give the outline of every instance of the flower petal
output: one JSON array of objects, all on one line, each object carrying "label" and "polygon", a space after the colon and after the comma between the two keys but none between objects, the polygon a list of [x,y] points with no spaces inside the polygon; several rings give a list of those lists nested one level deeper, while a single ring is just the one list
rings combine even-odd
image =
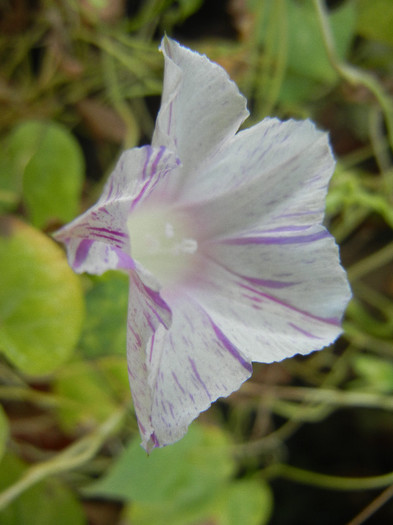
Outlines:
[{"label": "flower petal", "polygon": [[294,232],[285,236],[281,234],[258,237],[226,240],[206,248],[206,269],[193,283],[192,295],[203,307],[217,325],[247,358],[255,361],[270,362],[284,359],[297,353],[304,354],[320,349],[334,341],[342,331],[340,326],[342,315],[351,295],[344,272],[339,263],[338,250],[334,240],[322,226],[315,226],[303,232]]},{"label": "flower petal", "polygon": [[172,152],[163,147],[159,148],[145,146],[141,148],[134,148],[123,153],[107,182],[100,198],[96,204],[79,217],[54,234],[55,239],[64,243],[67,248],[69,263],[77,273],[87,272],[95,274],[100,274],[107,270],[120,268],[125,269],[134,269],[135,265],[130,256],[130,244],[127,226],[127,220],[129,213],[149,196],[152,191],[179,162]]},{"label": "flower petal", "polygon": [[127,356],[129,377],[134,406],[143,443],[144,448],[148,449],[154,441],[154,430],[151,419],[152,392],[148,382],[147,349],[152,348],[155,332],[161,327],[165,331],[169,328],[171,321],[171,311],[158,293],[151,290],[143,284],[136,272],[130,272],[130,285],[127,332]]},{"label": "flower petal", "polygon": [[154,446],[164,446],[178,440],[184,435],[189,424],[214,401],[219,397],[228,395],[237,389],[252,373],[252,365],[225,336],[206,313],[197,304],[183,296],[170,302],[173,314],[172,325],[169,332],[159,328],[154,336],[154,344],[148,360],[150,371],[149,381],[153,394],[151,419],[154,430]]},{"label": "flower petal", "polygon": [[328,183],[334,169],[334,162],[327,139],[327,134],[317,130],[310,121],[299,122],[291,120],[286,122],[281,122],[275,119],[266,119],[259,124],[239,133],[217,153],[206,170],[186,186],[181,200],[188,202],[189,209],[201,232],[208,238],[244,231],[251,232],[263,229],[308,226],[322,221],[324,212],[324,202]]},{"label": "flower petal", "polygon": [[241,95],[235,83],[231,81],[224,69],[211,62],[208,58],[186,48],[165,36],[161,46],[165,59],[164,84],[161,107],[157,120],[152,145],[157,146],[163,145],[176,152],[182,163],[184,176],[188,177],[202,162],[206,162],[210,154],[216,150],[237,131],[240,125],[248,115],[245,98]]}]

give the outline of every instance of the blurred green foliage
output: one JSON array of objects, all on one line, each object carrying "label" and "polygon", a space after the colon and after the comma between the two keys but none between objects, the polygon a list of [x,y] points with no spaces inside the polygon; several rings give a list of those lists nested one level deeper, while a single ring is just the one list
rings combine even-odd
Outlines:
[{"label": "blurred green foliage", "polygon": [[[353,411],[363,423],[351,430],[368,451],[362,407],[373,407],[376,415],[374,432],[381,432],[391,443],[393,398],[393,231],[392,107],[393,65],[392,0],[344,0],[321,17],[317,0],[231,0],[214,9],[208,0],[153,0],[134,2],[95,0],[38,1],[0,4],[0,399],[0,522],[6,524],[101,524],[88,508],[102,497],[109,511],[108,524],[259,525],[266,523],[336,523],[345,521],[330,492],[328,511],[309,516],[313,502],[292,483],[296,496],[275,506],[269,484],[277,485],[280,477],[343,490],[359,487],[352,479],[318,478],[307,470],[296,476],[284,463],[305,460],[293,444],[297,434],[312,426],[317,436],[316,449],[329,450],[329,440],[342,433],[328,422],[337,409]],[[150,141],[162,86],[162,58],[157,49],[164,31],[223,65],[248,98],[251,114],[247,126],[267,116],[310,118],[329,131],[338,162],[327,200],[327,222],[341,246],[343,262],[348,269],[354,296],[344,321],[345,334],[334,348],[276,365],[256,366],[254,377],[242,390],[205,413],[182,441],[147,457],[141,448],[130,399],[125,351],[128,288],[125,276],[113,273],[97,278],[75,276],[68,266],[63,250],[49,237],[51,232],[94,203],[121,149]],[[379,487],[393,483],[385,474],[384,463],[362,468],[363,475],[378,476]],[[304,465],[323,471],[326,465],[310,449]],[[340,437],[344,455],[351,456],[351,435]],[[337,474],[359,473],[359,461],[342,471],[336,462]],[[354,513],[352,499],[343,515]]]},{"label": "blurred green foliage", "polygon": [[[254,81],[255,91],[254,96],[262,111],[269,113],[274,105],[279,104],[290,109],[298,107],[317,96],[322,95],[338,81],[338,74],[329,63],[323,39],[312,2],[295,2],[287,1],[249,2],[255,10],[263,9],[255,26],[255,40],[267,53],[263,52],[261,68],[257,68],[257,75]],[[353,41],[356,16],[356,7],[354,2],[346,2],[329,16],[329,20],[338,54],[341,59],[346,57]],[[276,84],[277,76],[280,82]]]},{"label": "blurred green foliage", "polygon": [[91,358],[108,355],[119,355],[124,356],[124,350],[126,346],[127,315],[128,295],[128,280],[127,276],[113,272],[107,272],[104,276],[92,282],[91,286],[86,293],[86,318],[82,332],[80,342],[80,347],[81,351],[85,357]]},{"label": "blurred green foliage", "polygon": [[7,442],[9,437],[9,427],[8,420],[4,411],[1,406],[0,409],[0,462],[2,458],[6,449]]},{"label": "blurred green foliage", "polygon": [[359,34],[371,40],[383,42],[392,45],[393,41],[392,27],[393,23],[393,13],[391,7],[391,2],[388,0],[376,0],[372,2],[365,0],[359,0],[358,11],[358,21],[357,26]]},{"label": "blurred green foliage", "polygon": [[[86,523],[82,507],[73,493],[65,484],[52,480],[43,482],[32,487],[27,490],[15,501],[4,510],[1,515],[1,521],[2,525],[19,525],[23,524],[36,525],[53,525],[54,522],[60,525],[82,525]],[[11,483],[20,478],[26,470],[26,465],[18,458],[14,455],[10,453],[4,457],[1,464],[0,477],[0,490],[4,490]]]},{"label": "blurred green foliage", "polygon": [[218,525],[233,525],[243,523],[254,525],[262,525],[267,522],[272,510],[272,498],[268,486],[256,479],[232,480],[236,467],[227,436],[217,428],[201,427],[194,424],[190,428],[185,438],[172,446],[159,451],[154,451],[150,457],[141,449],[138,438],[132,441],[113,464],[106,477],[86,489],[86,494],[124,500],[133,503],[127,511],[131,523],[163,525],[169,523],[176,525],[187,523],[207,523],[212,521]]},{"label": "blurred green foliage", "polygon": [[78,339],[83,320],[84,309],[82,291],[78,277],[72,272],[64,258],[62,250],[40,231],[16,219],[17,218],[1,218],[0,255],[0,271],[3,280],[0,290],[0,348],[10,362],[27,375],[42,375],[52,372],[64,363],[74,349]]},{"label": "blurred green foliage", "polygon": [[[65,222],[72,220],[78,212],[84,169],[82,152],[78,143],[65,127],[53,122],[35,121],[26,121],[12,129],[2,154],[5,158],[3,161],[6,167],[4,172],[8,180],[12,181],[16,194],[13,198],[15,203],[22,198],[26,208],[27,214],[32,224],[39,228],[45,227],[49,221],[55,219]],[[16,192],[21,187],[21,195]]]}]

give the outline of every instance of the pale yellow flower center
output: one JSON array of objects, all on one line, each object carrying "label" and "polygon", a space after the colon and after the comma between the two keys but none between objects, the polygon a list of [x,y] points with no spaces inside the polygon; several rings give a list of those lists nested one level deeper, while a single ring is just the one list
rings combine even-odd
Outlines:
[{"label": "pale yellow flower center", "polygon": [[193,259],[198,249],[198,243],[191,233],[191,229],[185,216],[160,208],[146,207],[132,213],[127,222],[130,238],[132,258],[154,275],[163,286],[170,285],[183,279],[189,273],[193,263]]}]

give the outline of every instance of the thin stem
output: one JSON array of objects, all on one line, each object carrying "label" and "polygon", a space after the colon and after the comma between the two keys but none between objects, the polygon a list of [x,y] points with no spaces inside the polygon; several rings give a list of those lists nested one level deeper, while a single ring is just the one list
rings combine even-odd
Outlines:
[{"label": "thin stem", "polygon": [[374,514],[385,504],[393,497],[393,484],[386,489],[376,498],[368,505],[354,518],[346,525],[361,525],[369,518]]},{"label": "thin stem", "polygon": [[138,125],[130,108],[127,104],[121,92],[113,57],[107,53],[103,53],[102,57],[103,77],[107,86],[109,96],[114,108],[125,124],[126,128],[126,133],[124,142],[126,148],[130,148],[135,147],[138,143],[140,134]]},{"label": "thin stem", "polygon": [[[325,403],[329,405],[344,407],[363,407],[376,408],[388,410],[393,410],[393,396],[389,396],[367,392],[353,391],[343,391],[332,389],[326,389],[302,387],[283,387],[276,386],[268,388],[270,402],[274,404],[276,398],[297,401],[317,403]],[[262,388],[252,383],[246,383],[241,390],[246,393],[261,395]]]},{"label": "thin stem", "polygon": [[18,481],[5,490],[0,495],[0,511],[3,509],[21,494],[32,486],[50,476],[74,469],[90,460],[97,452],[111,434],[117,429],[125,414],[126,408],[122,407],[90,434],[84,437],[67,448],[62,452],[49,460],[31,466]]},{"label": "thin stem", "polygon": [[42,407],[57,407],[65,406],[74,407],[79,404],[69,399],[28,388],[13,386],[0,386],[0,399],[3,399],[15,401],[25,401],[36,404]]},{"label": "thin stem", "polygon": [[375,159],[378,165],[379,170],[384,176],[391,170],[392,166],[390,160],[389,152],[383,130],[383,116],[380,108],[376,107],[371,109],[369,116],[369,135],[374,154]]},{"label": "thin stem", "polygon": [[235,445],[233,449],[234,454],[238,457],[254,457],[259,454],[275,448],[281,443],[282,443],[296,432],[300,426],[300,422],[298,421],[291,420],[285,422],[282,426],[262,438]]},{"label": "thin stem", "polygon": [[382,339],[361,331],[359,327],[350,322],[346,321],[344,324],[344,329],[347,340],[348,338],[353,344],[353,345],[359,348],[366,348],[369,350],[376,352],[381,355],[391,358],[393,350],[393,345],[391,341]]},{"label": "thin stem", "polygon": [[328,58],[332,66],[342,78],[354,85],[360,85],[366,87],[376,98],[383,112],[386,123],[390,145],[393,147],[393,106],[391,100],[386,94],[376,78],[372,75],[351,65],[341,61],[337,55],[336,49],[328,18],[328,15],[323,0],[313,0],[321,30]]},{"label": "thin stem", "polygon": [[358,478],[336,476],[328,475],[302,469],[285,464],[277,464],[267,467],[264,471],[264,477],[269,479],[274,478],[283,478],[303,484],[315,486],[326,489],[341,491],[359,491],[383,488],[393,484],[393,472],[377,476]]}]

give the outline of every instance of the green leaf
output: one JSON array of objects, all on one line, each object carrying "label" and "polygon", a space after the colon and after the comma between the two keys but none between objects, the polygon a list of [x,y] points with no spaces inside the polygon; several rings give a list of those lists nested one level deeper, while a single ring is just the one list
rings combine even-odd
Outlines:
[{"label": "green leaf", "polygon": [[0,404],[0,461],[3,456],[5,451],[8,438],[9,434],[9,429],[8,420],[5,413],[3,409]]},{"label": "green leaf", "polygon": [[9,153],[15,180],[23,178],[23,198],[30,217],[33,224],[40,228],[53,219],[63,222],[67,222],[74,218],[78,211],[84,168],[83,156],[79,145],[66,127],[54,122],[26,121],[16,127],[9,137],[8,143]]},{"label": "green leaf", "polygon": [[[304,101],[322,97],[338,79],[338,74],[329,62],[316,11],[311,0],[283,0],[279,2],[272,0],[248,0],[247,5],[251,16],[255,21],[255,34],[250,44],[259,46],[263,51],[261,58],[262,76],[263,82],[260,87],[268,97],[268,83],[275,83],[274,76],[283,74],[276,97],[284,104],[295,111],[299,110],[298,105]],[[334,45],[339,59],[345,59],[355,35],[356,13],[356,6],[354,2],[346,2],[342,7],[333,10],[328,17],[334,40]]]},{"label": "green leaf", "polygon": [[0,349],[12,364],[29,375],[40,375],[52,372],[67,360],[74,349],[80,333],[84,309],[83,298],[79,279],[69,267],[63,252],[51,239],[34,228],[12,218],[3,218],[0,222]]},{"label": "green leaf", "polygon": [[[285,78],[285,82],[282,83],[279,96],[279,99],[289,107],[297,108],[302,101],[308,101],[319,97],[322,92],[320,83],[307,77],[289,71]],[[327,92],[323,87],[323,93]]]},{"label": "green leaf", "polygon": [[[81,505],[69,489],[55,480],[50,480],[33,486],[24,492],[1,512],[1,524],[4,525],[54,525],[86,525],[86,520]],[[16,457],[10,454],[5,456],[0,464],[0,490],[4,490],[19,479],[23,474],[26,468],[24,464]]]},{"label": "green leaf", "polygon": [[261,525],[266,524],[272,510],[272,498],[270,489],[267,485],[257,480],[232,481],[235,466],[228,441],[224,433],[216,428],[203,427],[195,423],[190,428],[188,434],[179,442],[167,448],[155,450],[149,458],[141,448],[138,441],[134,440],[112,467],[107,476],[89,488],[87,492],[91,495],[115,498],[133,502],[126,510],[129,521],[136,525],[167,525],[184,525],[208,523],[214,523],[218,525]]},{"label": "green leaf", "polygon": [[127,310],[129,285],[127,276],[117,272],[108,272],[103,276],[98,278],[93,286],[86,294],[86,317],[80,342],[80,348],[84,355],[89,358],[113,354],[125,356],[126,349]]},{"label": "green leaf", "polygon": [[104,359],[93,362],[81,362],[73,363],[58,372],[54,386],[55,392],[65,399],[72,402],[67,407],[66,403],[60,407],[57,413],[62,428],[67,432],[73,432],[78,426],[87,427],[93,426],[106,420],[117,408],[119,403],[130,397],[126,359],[113,358],[109,361]]},{"label": "green leaf", "polygon": [[[315,10],[311,2],[296,2],[292,0],[287,0],[289,29],[288,38],[288,68],[298,74],[325,83],[332,83],[336,80],[337,76],[328,59]],[[356,12],[354,2],[346,2],[342,7],[333,11],[329,18],[338,57],[342,59],[346,56],[354,35]]]},{"label": "green leaf", "polygon": [[145,509],[157,505],[162,518],[158,523],[174,523],[168,516],[168,512],[176,511],[189,512],[199,511],[200,507],[206,504],[224,481],[230,477],[234,470],[235,466],[229,450],[229,444],[225,435],[218,428],[204,428],[194,423],[184,438],[170,447],[154,450],[149,457],[141,447],[139,438],[132,441],[112,466],[107,476],[90,486],[85,492],[89,495],[139,502]]},{"label": "green leaf", "polygon": [[213,520],[211,521],[219,525],[262,525],[267,524],[271,515],[273,508],[273,500],[271,490],[267,484],[256,480],[243,480],[236,481],[226,487],[214,503],[214,509],[212,513]]},{"label": "green leaf", "polygon": [[206,500],[196,505],[191,505],[187,507],[179,507],[173,500],[168,499],[165,505],[145,504],[136,502],[128,508],[127,514],[132,525],[165,525],[169,523],[173,525],[203,525],[209,523],[217,525],[265,525],[268,521],[273,509],[273,501],[271,491],[267,484],[253,480],[241,480],[243,481],[226,482],[214,490]]},{"label": "green leaf", "polygon": [[393,4],[391,0],[358,0],[357,7],[358,11],[357,24],[357,30],[359,34],[366,38],[393,45]]}]

